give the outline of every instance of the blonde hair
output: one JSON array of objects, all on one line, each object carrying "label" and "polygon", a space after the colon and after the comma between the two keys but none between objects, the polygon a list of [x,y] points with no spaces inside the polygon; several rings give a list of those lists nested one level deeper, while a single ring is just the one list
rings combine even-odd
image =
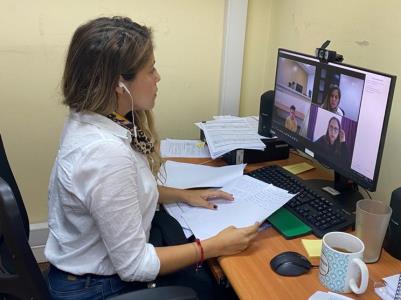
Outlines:
[{"label": "blonde hair", "polygon": [[155,151],[147,155],[147,159],[150,166],[152,172],[155,177],[157,177],[159,171],[162,164],[162,159],[160,153],[160,140],[155,128],[153,113],[150,109],[145,111],[136,111],[135,116],[137,125],[143,130],[145,134],[151,141],[154,145],[154,149]]}]

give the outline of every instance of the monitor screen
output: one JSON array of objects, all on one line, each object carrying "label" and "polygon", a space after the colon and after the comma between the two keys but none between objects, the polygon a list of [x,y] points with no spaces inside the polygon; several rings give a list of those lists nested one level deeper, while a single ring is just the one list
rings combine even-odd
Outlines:
[{"label": "monitor screen", "polygon": [[312,56],[279,48],[276,72],[274,104],[272,122],[272,132],[280,138],[300,150],[310,155],[339,174],[350,179],[361,186],[371,191],[376,189],[382,154],[396,77],[389,75],[361,68],[340,63],[324,63]]}]

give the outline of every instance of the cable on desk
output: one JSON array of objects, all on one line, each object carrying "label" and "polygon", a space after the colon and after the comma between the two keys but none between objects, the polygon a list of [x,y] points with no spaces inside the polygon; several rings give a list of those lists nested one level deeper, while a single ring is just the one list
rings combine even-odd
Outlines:
[{"label": "cable on desk", "polygon": [[371,195],[370,194],[367,189],[360,187],[363,189],[370,199],[372,199]]}]

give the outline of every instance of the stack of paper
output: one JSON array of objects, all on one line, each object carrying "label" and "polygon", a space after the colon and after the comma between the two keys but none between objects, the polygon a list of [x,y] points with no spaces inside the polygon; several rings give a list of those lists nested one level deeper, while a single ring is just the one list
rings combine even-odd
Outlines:
[{"label": "stack of paper", "polygon": [[222,190],[234,195],[234,200],[230,201],[221,199],[211,201],[219,207],[215,210],[206,209],[197,207],[189,207],[183,210],[182,217],[195,236],[200,239],[206,239],[215,235],[228,226],[243,227],[252,225],[256,222],[262,222],[274,212],[291,199],[294,195],[287,192],[287,191],[245,175],[243,175],[224,186]]},{"label": "stack of paper", "polygon": [[172,203],[164,205],[167,211],[180,223],[184,230],[185,235],[188,237],[193,233],[197,238],[206,239],[215,235],[228,226],[245,227],[264,220],[291,199],[294,195],[287,191],[245,175],[243,175],[245,164],[220,167],[212,167],[200,165],[167,161],[162,168],[158,178],[165,178],[159,184],[166,186],[178,188],[222,187],[222,190],[234,195],[234,200],[215,199],[209,200],[218,206],[217,210],[213,210],[204,208],[190,206],[184,203]]},{"label": "stack of paper", "polygon": [[[159,177],[158,175],[160,185],[176,188],[196,188],[217,187],[221,187],[243,175],[245,164],[233,165],[221,167],[213,167],[201,165],[185,163],[181,163],[172,161],[167,161],[160,170]],[[164,204],[165,209],[180,223],[187,238],[192,235],[192,232],[182,216],[185,212],[192,209],[192,207],[184,203],[177,202],[175,203]]]},{"label": "stack of paper", "polygon": [[266,145],[261,140],[262,137],[256,132],[254,119],[234,117],[226,117],[222,118],[220,117],[204,123],[197,123],[196,125],[203,130],[209,149],[212,158],[214,159],[224,154],[236,149],[249,149],[264,150]]}]

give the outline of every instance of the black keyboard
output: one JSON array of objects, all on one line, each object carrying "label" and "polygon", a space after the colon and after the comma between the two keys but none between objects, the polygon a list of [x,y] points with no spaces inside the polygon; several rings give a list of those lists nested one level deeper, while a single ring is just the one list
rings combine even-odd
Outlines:
[{"label": "black keyboard", "polygon": [[303,222],[312,228],[313,234],[320,238],[327,232],[344,230],[355,223],[355,216],[351,213],[343,208],[334,198],[328,196],[325,192],[316,190],[309,186],[307,182],[292,174],[279,166],[274,165],[258,169],[246,174],[252,177],[287,190],[291,193],[298,194],[288,202],[284,207],[294,214]]}]

